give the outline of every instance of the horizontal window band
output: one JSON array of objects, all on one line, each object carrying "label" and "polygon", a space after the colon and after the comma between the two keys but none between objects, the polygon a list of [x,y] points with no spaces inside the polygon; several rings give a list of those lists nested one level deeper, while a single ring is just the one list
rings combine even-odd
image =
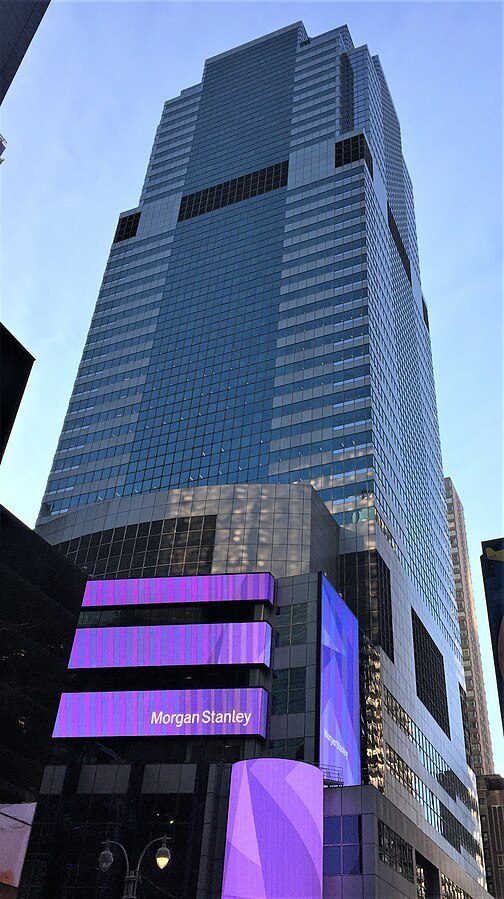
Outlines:
[{"label": "horizontal window band", "polygon": [[216,210],[271,191],[287,185],[288,173],[288,160],[282,162],[204,189],[182,197],[178,218],[179,222]]}]

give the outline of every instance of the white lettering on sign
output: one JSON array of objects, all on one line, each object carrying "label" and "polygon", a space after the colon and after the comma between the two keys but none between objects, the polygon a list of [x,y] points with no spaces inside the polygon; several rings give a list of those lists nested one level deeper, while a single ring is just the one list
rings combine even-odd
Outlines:
[{"label": "white lettering on sign", "polygon": [[348,758],[348,750],[341,744],[339,740],[334,738],[328,731],[325,727],[324,732],[324,737],[328,740],[330,744],[334,747],[346,758]]},{"label": "white lettering on sign", "polygon": [[186,724],[199,724],[200,722],[204,724],[239,724],[246,728],[249,724],[252,716],[252,712],[239,712],[234,709],[230,712],[217,712],[214,710],[205,710],[201,713],[167,713],[160,711],[152,711],[151,716],[151,725],[174,725],[179,728]]}]

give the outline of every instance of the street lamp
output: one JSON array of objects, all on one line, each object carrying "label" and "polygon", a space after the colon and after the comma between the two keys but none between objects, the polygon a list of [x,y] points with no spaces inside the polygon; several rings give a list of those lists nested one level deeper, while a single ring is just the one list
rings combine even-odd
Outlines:
[{"label": "street lamp", "polygon": [[164,870],[169,863],[171,858],[171,853],[166,844],[166,840],[167,839],[163,838],[163,842],[161,847],[157,850],[155,858],[159,869]]},{"label": "street lamp", "polygon": [[169,864],[171,857],[171,853],[166,844],[170,837],[164,835],[163,837],[155,838],[146,845],[140,855],[136,869],[130,868],[128,856],[124,846],[120,843],[112,840],[108,840],[103,843],[104,848],[99,857],[98,862],[100,870],[105,873],[110,869],[114,861],[114,857],[110,847],[113,845],[119,847],[123,854],[126,865],[126,872],[124,884],[124,891],[122,899],[135,899],[140,875],[140,867],[146,852],[150,847],[159,842],[163,843],[157,851],[155,857],[157,866],[160,870],[164,870]]},{"label": "street lamp", "polygon": [[103,850],[99,857],[99,865],[100,869],[103,873],[107,872],[110,868],[113,862],[113,855],[108,847],[104,850]]}]

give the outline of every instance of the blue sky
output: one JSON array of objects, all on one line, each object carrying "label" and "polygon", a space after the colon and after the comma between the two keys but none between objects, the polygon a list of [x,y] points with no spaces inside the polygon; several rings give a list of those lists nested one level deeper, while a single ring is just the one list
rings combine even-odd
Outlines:
[{"label": "blue sky", "polygon": [[502,7],[500,3],[444,2],[337,3],[245,2],[52,2],[2,106],[0,131],[9,142],[0,171],[2,320],[37,358],[0,473],[0,500],[24,521],[33,526],[54,453],[119,212],[136,206],[163,101],[201,80],[204,58],[302,18],[311,36],[347,23],[356,45],[365,43],[380,56],[402,126],[404,152],[414,185],[423,289],[429,308],[444,465],[464,503],[497,770],[504,774],[504,752],[479,563],[480,541],[502,535],[502,213]]}]

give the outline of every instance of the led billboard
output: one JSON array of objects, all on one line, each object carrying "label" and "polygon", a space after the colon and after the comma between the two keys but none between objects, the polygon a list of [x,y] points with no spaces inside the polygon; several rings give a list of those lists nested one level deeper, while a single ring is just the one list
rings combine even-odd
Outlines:
[{"label": "led billboard", "polygon": [[346,786],[360,784],[360,719],[359,696],[359,652],[358,623],[356,618],[326,578],[321,577],[321,628],[320,723],[319,764],[330,771],[342,769],[343,781]]},{"label": "led billboard", "polygon": [[77,629],[75,635],[69,663],[69,669],[119,667],[215,665],[270,664],[271,644],[271,627],[267,622],[254,622],[212,623],[180,625],[126,626]]},{"label": "led billboard", "polygon": [[228,813],[222,899],[318,899],[322,898],[323,808],[323,773],[315,766],[292,760],[272,758],[239,761],[232,766]]},{"label": "led billboard", "polygon": [[53,734],[53,738],[84,737],[182,736],[238,735],[246,737],[257,735],[264,737],[266,733],[267,703],[267,692],[261,688],[238,688],[233,689],[187,690],[166,690],[64,693],[61,698]]},{"label": "led billboard", "polygon": [[251,601],[273,603],[274,578],[268,573],[254,573],[250,574],[224,574],[180,577],[102,580],[89,581],[84,593],[83,607],[169,603],[189,603],[233,601]]}]

